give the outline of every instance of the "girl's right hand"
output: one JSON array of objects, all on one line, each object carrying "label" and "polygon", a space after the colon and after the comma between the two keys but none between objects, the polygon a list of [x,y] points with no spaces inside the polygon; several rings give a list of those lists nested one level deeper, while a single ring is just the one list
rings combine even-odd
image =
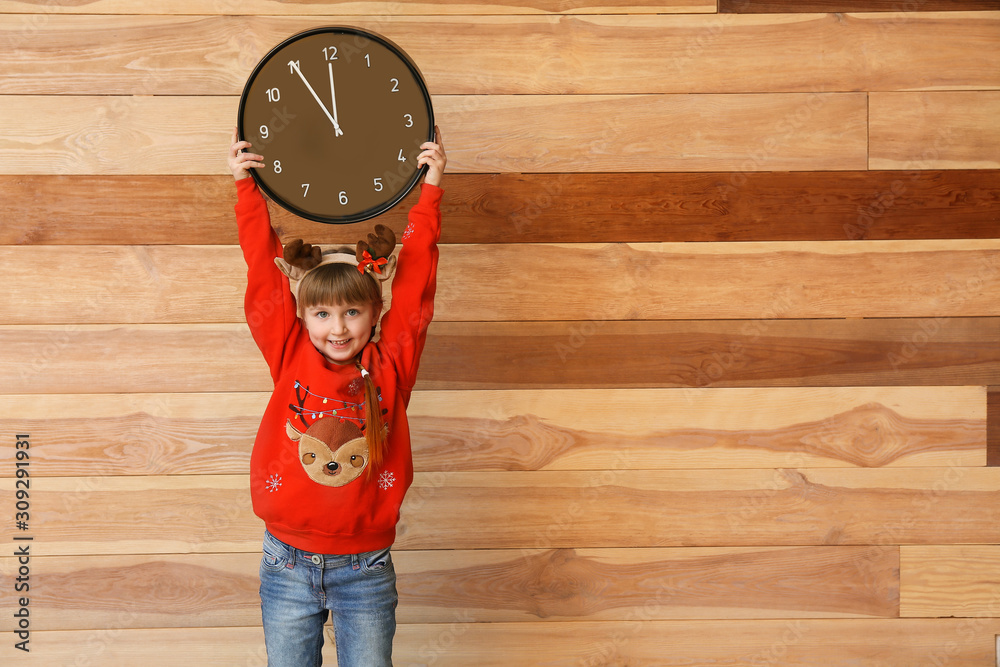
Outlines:
[{"label": "girl's right hand", "polygon": [[240,152],[251,147],[250,143],[246,141],[239,141],[237,129],[234,128],[232,136],[232,144],[229,150],[229,155],[228,164],[235,180],[242,180],[250,176],[248,169],[264,167],[263,156],[245,152]]},{"label": "girl's right hand", "polygon": [[439,186],[447,163],[447,158],[438,126],[435,126],[435,142],[425,142],[419,148],[423,151],[418,155],[417,168],[428,164],[428,170],[425,175],[424,182],[432,185]]}]

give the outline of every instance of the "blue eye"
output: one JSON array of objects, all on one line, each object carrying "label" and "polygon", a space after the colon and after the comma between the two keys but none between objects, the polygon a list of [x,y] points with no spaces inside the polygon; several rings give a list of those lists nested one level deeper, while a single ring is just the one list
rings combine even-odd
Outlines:
[{"label": "blue eye", "polygon": [[354,317],[360,314],[360,311],[352,308],[347,311],[347,315],[353,317]]}]

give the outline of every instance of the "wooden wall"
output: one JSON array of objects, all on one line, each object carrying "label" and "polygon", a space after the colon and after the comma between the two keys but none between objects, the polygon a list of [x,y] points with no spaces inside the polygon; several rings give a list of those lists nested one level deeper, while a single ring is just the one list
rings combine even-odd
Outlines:
[{"label": "wooden wall", "polygon": [[[400,665],[828,665],[984,667],[994,665],[1000,618],[1000,445],[1000,2],[980,0],[505,0],[327,3],[270,0],[0,0],[0,487],[1,659],[6,665],[264,665],[256,582],[262,526],[250,510],[247,470],[252,440],[270,382],[242,317],[244,266],[235,242],[234,190],[224,159],[242,85],[256,61],[281,39],[309,26],[348,23],[384,33],[415,57],[428,81],[450,156],[438,304],[410,413],[418,476],[405,504],[395,555],[401,599],[395,661]],[[281,235],[323,242],[356,239],[365,226],[325,227],[273,210]],[[15,522],[17,437],[29,435],[30,517],[21,531]],[[29,609],[30,654],[14,648],[21,607]],[[401,231],[407,202],[385,218]],[[31,591],[14,591],[27,566]]]}]

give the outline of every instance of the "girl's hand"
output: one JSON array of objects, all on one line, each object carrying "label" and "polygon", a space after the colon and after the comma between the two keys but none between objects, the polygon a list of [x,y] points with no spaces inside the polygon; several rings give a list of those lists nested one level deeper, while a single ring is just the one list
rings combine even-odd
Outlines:
[{"label": "girl's hand", "polygon": [[239,141],[237,129],[234,128],[232,136],[232,144],[229,150],[228,164],[235,180],[241,180],[250,176],[248,168],[259,168],[264,167],[263,156],[244,152],[240,152],[252,146],[248,141]]},{"label": "girl's hand", "polygon": [[428,170],[423,181],[431,185],[440,186],[441,180],[447,161],[446,155],[438,126],[435,126],[435,136],[436,142],[426,142],[419,147],[423,150],[418,157],[417,168],[428,164]]}]

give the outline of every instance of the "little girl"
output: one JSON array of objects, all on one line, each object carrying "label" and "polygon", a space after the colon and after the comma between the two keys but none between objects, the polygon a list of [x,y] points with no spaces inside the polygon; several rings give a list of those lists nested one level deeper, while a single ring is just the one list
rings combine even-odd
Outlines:
[{"label": "little girl", "polygon": [[411,209],[392,285],[391,307],[382,319],[379,341],[371,341],[384,306],[380,283],[392,269],[390,230],[371,236],[372,248],[361,242],[355,252],[322,257],[319,251],[295,241],[284,249],[270,224],[267,206],[248,170],[265,166],[261,155],[244,152],[252,146],[234,133],[228,161],[239,193],[236,208],[240,244],[249,269],[245,309],[251,332],[270,369],[274,389],[257,434],[251,458],[251,490],[254,512],[265,522],[260,594],[269,667],[308,667],[321,664],[324,619],[331,613],[339,667],[390,665],[397,596],[390,552],[401,503],[413,476],[406,410],[433,310],[440,229],[440,182],[447,160],[441,141],[423,143],[417,164],[428,166],[418,203]]}]

